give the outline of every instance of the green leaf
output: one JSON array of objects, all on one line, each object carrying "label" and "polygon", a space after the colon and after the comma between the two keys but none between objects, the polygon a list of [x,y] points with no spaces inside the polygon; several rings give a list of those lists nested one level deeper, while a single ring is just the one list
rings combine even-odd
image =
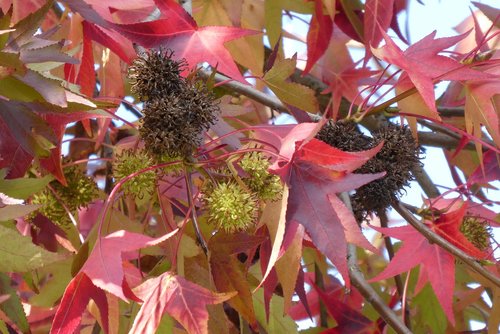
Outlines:
[{"label": "green leaf", "polygon": [[259,289],[254,295],[253,302],[258,322],[266,329],[268,333],[287,333],[289,334],[298,333],[297,324],[292,318],[284,314],[284,302],[283,298],[273,294],[270,304],[270,309],[269,322],[267,322],[265,312],[264,302],[263,289]]},{"label": "green leaf", "polygon": [[[12,11],[12,6],[9,11],[4,15],[0,18],[0,30],[6,30],[10,28],[10,23]],[[3,49],[8,40],[10,34],[8,33],[3,33],[5,34],[0,34],[0,49]]]},{"label": "green leaf", "polygon": [[18,231],[4,226],[0,225],[0,257],[3,261],[0,261],[0,272],[24,272],[38,268],[62,259],[61,255],[53,253],[33,244],[31,238],[20,235]]},{"label": "green leaf", "polygon": [[8,317],[12,321],[15,323],[22,333],[29,333],[29,326],[22,304],[17,292],[13,287],[10,277],[4,273],[0,273],[0,295],[9,295],[10,297],[5,301],[0,304],[0,310],[4,312]]},{"label": "green leaf", "polygon": [[23,62],[19,59],[19,55],[16,53],[4,52],[0,52],[0,66],[2,66],[10,68],[15,71],[16,74],[22,74],[25,72],[25,68]]},{"label": "green leaf", "polygon": [[312,14],[314,11],[314,3],[312,2],[300,0],[266,0],[264,13],[265,17],[265,24],[266,32],[268,36],[271,46],[274,46],[278,41],[280,35],[282,35],[282,11],[284,10],[296,12],[304,14]]},{"label": "green leaf", "polygon": [[419,310],[414,318],[416,323],[415,328],[423,332],[440,333],[445,333],[447,326],[447,318],[438,301],[430,284],[426,284],[419,294],[412,299],[412,306]]},{"label": "green leaf", "polygon": [[286,79],[292,75],[296,67],[296,54],[292,59],[285,59],[281,61],[277,61],[273,67],[266,73],[263,79],[268,86],[282,102],[312,113],[317,113],[319,109],[318,103],[314,91],[308,87],[299,84],[285,81]]},{"label": "green leaf", "polygon": [[40,206],[41,205],[19,204],[15,204],[13,205],[9,205],[2,207],[0,207],[0,221],[6,221],[22,217],[39,208]]},{"label": "green leaf", "polygon": [[40,101],[44,101],[42,95],[36,91],[33,87],[12,76],[8,76],[0,79],[0,94],[12,100],[24,102]]},{"label": "green leaf", "polygon": [[45,307],[52,307],[59,301],[63,294],[67,285],[68,285],[72,278],[71,271],[72,258],[68,258],[68,259],[51,264],[41,269],[37,270],[37,277],[44,282],[43,286],[40,289],[39,293],[30,298],[30,304],[34,306]]},{"label": "green leaf", "polygon": [[45,188],[53,179],[53,175],[47,175],[41,178],[27,178],[7,179],[3,179],[6,175],[6,169],[0,171],[0,193],[3,193],[11,197],[21,199],[26,199],[33,194],[39,192]]}]

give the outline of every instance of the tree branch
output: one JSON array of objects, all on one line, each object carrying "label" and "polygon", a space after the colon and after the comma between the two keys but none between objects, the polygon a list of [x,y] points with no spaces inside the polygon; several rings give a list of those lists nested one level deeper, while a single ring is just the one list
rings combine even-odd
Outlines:
[{"label": "tree branch", "polygon": [[353,244],[348,244],[348,255],[349,275],[352,283],[363,296],[374,308],[389,325],[399,334],[411,334],[412,332],[405,325],[393,310],[389,308],[373,288],[365,279],[362,273],[357,265],[356,248]]},{"label": "tree branch", "polygon": [[412,170],[413,174],[414,175],[416,180],[428,198],[433,198],[437,197],[441,194],[440,193],[438,189],[429,176],[423,167],[423,166],[420,165],[418,166]]},{"label": "tree branch", "polygon": [[392,206],[403,218],[426,238],[432,243],[435,243],[465,263],[468,267],[487,279],[498,287],[500,287],[500,278],[494,275],[478,263],[477,259],[469,255],[450,243],[446,240],[434,232],[424,224],[414,217],[410,211],[400,202],[395,202]]},{"label": "tree branch", "polygon": [[[352,244],[348,244],[347,253],[349,276],[352,283],[366,300],[366,301],[370,303],[383,319],[389,325],[399,334],[412,334],[411,330],[405,325],[394,311],[386,305],[386,304],[369,283],[367,282],[357,264],[356,246]],[[346,206],[352,213],[352,208],[349,196],[346,192],[342,192],[339,196]]]}]

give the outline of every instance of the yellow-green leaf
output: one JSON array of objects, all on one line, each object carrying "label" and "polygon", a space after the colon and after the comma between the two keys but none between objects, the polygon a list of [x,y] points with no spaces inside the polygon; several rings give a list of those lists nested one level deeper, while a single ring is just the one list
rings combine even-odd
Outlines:
[{"label": "yellow-green leaf", "polygon": [[263,78],[264,81],[279,99],[284,103],[298,108],[304,111],[314,113],[318,112],[319,108],[318,102],[315,96],[314,90],[299,84],[285,81],[294,73],[296,66],[296,55],[292,59],[285,59],[281,61],[277,61],[273,67],[267,72]]},{"label": "yellow-green leaf", "polygon": [[61,255],[53,253],[33,244],[31,238],[20,235],[17,230],[8,228],[4,226],[0,225],[0,257],[3,261],[0,261],[0,272],[24,272],[35,269],[62,259]]}]

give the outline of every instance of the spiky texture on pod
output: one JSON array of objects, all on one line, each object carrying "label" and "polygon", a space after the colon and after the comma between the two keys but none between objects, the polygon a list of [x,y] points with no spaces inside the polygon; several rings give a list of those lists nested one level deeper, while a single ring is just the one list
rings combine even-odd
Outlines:
[{"label": "spiky texture on pod", "polygon": [[93,179],[85,175],[82,169],[77,166],[71,166],[64,169],[64,174],[68,185],[66,187],[57,181],[53,181],[49,184],[58,197],[48,188],[39,193],[34,195],[32,199],[32,203],[42,205],[40,212],[54,222],[63,226],[71,222],[62,204],[63,203],[70,212],[74,214],[80,207],[85,207],[97,197],[98,189]]},{"label": "spiky texture on pod", "polygon": [[154,157],[157,164],[159,164],[172,163],[172,164],[162,168],[162,169],[158,171],[164,175],[180,176],[183,173],[184,169],[184,162],[182,157],[178,156],[172,156],[168,155],[164,154],[166,155],[158,155]]},{"label": "spiky texture on pod", "polygon": [[373,139],[361,133],[355,123],[342,121],[335,122],[331,120],[323,126],[316,136],[316,138],[330,145],[331,146],[347,152],[356,152],[366,150],[372,146]]},{"label": "spiky texture on pod", "polygon": [[[116,181],[117,182],[130,175],[136,173],[153,165],[153,162],[150,156],[144,151],[140,150],[136,151],[132,150],[124,150],[121,154],[116,156],[113,165],[113,174]],[[134,196],[141,199],[148,193],[150,194],[154,191],[156,182],[156,175],[155,171],[148,171],[139,174],[127,181],[121,186],[125,194]]]},{"label": "spiky texture on pod", "polygon": [[219,107],[215,102],[214,96],[203,85],[196,85],[186,84],[183,90],[174,95],[148,102],[143,110],[144,116],[141,120],[140,134],[146,145],[146,149],[154,155],[159,156],[167,155],[172,156],[189,156],[193,151],[197,147],[202,144],[202,132],[209,129],[210,125],[215,123],[217,115],[219,111]]},{"label": "spiky texture on pod", "polygon": [[383,140],[384,144],[382,148],[372,159],[355,171],[355,173],[377,173],[385,171],[386,175],[382,178],[373,181],[357,189],[352,198],[355,208],[362,208],[361,212],[355,212],[358,218],[362,217],[366,218],[367,215],[384,210],[395,200],[399,197],[404,187],[408,186],[413,177],[412,171],[420,166],[420,149],[416,143],[408,127],[404,126],[403,127],[389,122],[386,126],[382,127],[377,131],[373,133],[373,141],[377,144]]},{"label": "spiky texture on pod", "polygon": [[235,182],[220,182],[213,187],[208,194],[204,195],[204,200],[208,214],[208,222],[215,225],[219,229],[225,230],[226,232],[231,233],[248,229],[254,224],[258,213],[258,204],[254,195]]},{"label": "spiky texture on pod", "polygon": [[465,216],[463,221],[459,228],[460,232],[477,248],[482,251],[484,251],[488,249],[490,245],[491,232],[491,228],[487,222],[481,220],[475,217]]},{"label": "spiky texture on pod", "polygon": [[239,163],[240,167],[250,176],[243,179],[243,180],[250,190],[256,193],[259,198],[264,201],[270,200],[275,201],[280,199],[282,195],[283,187],[279,177],[268,172],[268,169],[270,165],[269,159],[260,152],[253,152],[245,154]]},{"label": "spiky texture on pod", "polygon": [[371,182],[357,189],[351,199],[353,210],[358,221],[364,220],[369,215],[386,209],[400,194],[402,190],[413,178],[412,170],[420,165],[420,149],[416,143],[408,127],[389,123],[372,134],[373,138],[368,137],[360,132],[355,123],[342,121],[336,122],[330,121],[324,125],[316,137],[332,146],[345,151],[355,152],[371,149],[383,140],[384,142],[382,149],[371,159],[353,173],[373,174],[385,171],[386,175],[382,178]]},{"label": "spiky texture on pod", "polygon": [[195,148],[202,143],[202,132],[207,130],[216,120],[219,109],[214,96],[201,81],[189,82],[180,75],[187,65],[185,60],[177,61],[172,59],[173,52],[166,50],[152,50],[138,57],[129,70],[129,77],[133,90],[145,104],[143,111],[144,116],[141,120],[140,134],[146,145],[146,149],[160,161],[164,156],[177,157],[183,157],[190,156]]},{"label": "spiky texture on pod", "polygon": [[151,50],[140,55],[133,62],[129,69],[128,77],[131,84],[131,89],[133,93],[137,94],[141,101],[150,101],[156,99],[160,99],[173,94],[176,94],[184,89],[184,80],[180,75],[187,64],[183,59],[179,61],[172,59],[173,52],[168,50]]}]

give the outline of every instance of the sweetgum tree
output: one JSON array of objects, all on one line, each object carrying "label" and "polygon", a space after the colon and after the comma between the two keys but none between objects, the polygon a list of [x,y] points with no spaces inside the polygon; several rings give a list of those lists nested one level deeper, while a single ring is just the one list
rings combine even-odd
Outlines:
[{"label": "sweetgum tree", "polygon": [[[471,333],[471,326],[485,333],[497,333],[500,322],[500,282],[495,231],[499,223],[493,189],[500,174],[499,161],[500,56],[499,51],[500,10],[476,2],[470,15],[451,37],[437,37],[435,32],[410,45],[397,20],[407,11],[409,0],[298,0],[192,1],[156,0],[126,1],[69,0],[61,1],[0,1],[0,329],[1,333],[299,333]],[[306,54],[284,58],[283,38],[299,39],[283,27],[283,20],[307,21]],[[424,166],[425,147],[439,147],[447,160],[446,166]],[[428,167],[450,174],[456,186],[440,187],[425,173]],[[411,184],[419,184],[423,204],[402,202],[401,197]],[[298,124],[275,125],[276,116],[292,115]],[[353,61],[352,47],[363,56]]]}]

